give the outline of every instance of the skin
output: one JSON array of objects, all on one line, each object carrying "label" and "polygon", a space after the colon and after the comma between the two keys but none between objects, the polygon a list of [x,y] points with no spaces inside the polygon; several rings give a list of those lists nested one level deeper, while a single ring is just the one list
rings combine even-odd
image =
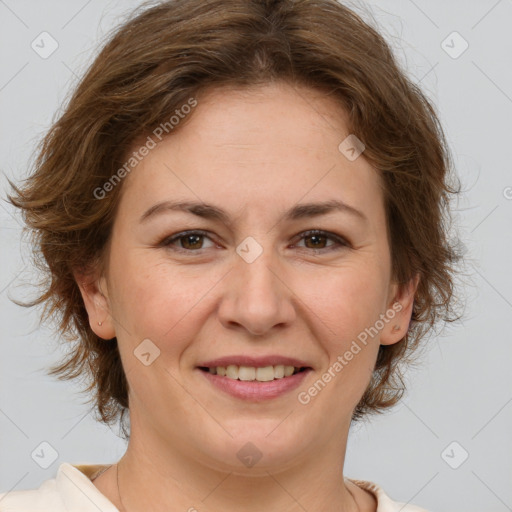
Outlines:
[{"label": "skin", "polygon": [[[349,134],[344,111],[335,99],[312,90],[279,82],[241,91],[218,87],[197,98],[199,103],[182,127],[153,148],[125,180],[104,272],[81,289],[93,331],[107,342],[116,336],[129,385],[131,436],[127,451],[119,463],[119,482],[123,505],[131,512],[147,510],[148,502],[155,511],[219,511],[376,511],[376,502],[372,495],[342,477],[351,416],[370,380],[380,344],[396,344],[404,335],[410,320],[417,280],[401,288],[393,281],[380,176],[362,155],[350,162],[337,147]],[[206,360],[233,354],[265,355],[276,354],[303,359],[313,368],[299,388],[273,399],[253,404],[230,396],[213,387],[196,366]],[[305,406],[296,399],[299,392],[306,390],[350,347],[353,340],[398,301],[403,309]],[[232,217],[229,225],[183,212],[168,211],[140,223],[140,215],[159,201],[176,199],[206,202],[223,208]],[[280,222],[279,217],[295,204],[340,199],[363,212],[366,222],[338,210],[323,216]],[[121,511],[114,466],[93,482]],[[132,352],[148,337],[161,351],[152,364],[146,367]],[[248,235],[256,239],[264,252],[249,264],[235,250]],[[248,441],[257,447],[263,457],[251,468],[245,467],[236,454]],[[192,229],[202,229],[210,233],[198,241],[183,238],[166,247],[158,244],[168,236]],[[322,238],[315,252],[314,238],[300,235],[311,228],[324,230],[348,240],[349,246],[337,245],[336,239]]]}]

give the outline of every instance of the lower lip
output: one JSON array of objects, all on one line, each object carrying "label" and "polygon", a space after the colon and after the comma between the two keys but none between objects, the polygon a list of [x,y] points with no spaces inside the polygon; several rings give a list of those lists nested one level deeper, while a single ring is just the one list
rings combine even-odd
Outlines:
[{"label": "lower lip", "polygon": [[311,370],[307,369],[291,376],[266,382],[252,381],[243,381],[213,374],[198,369],[208,380],[213,385],[230,395],[240,399],[251,401],[261,401],[278,397],[298,387]]}]

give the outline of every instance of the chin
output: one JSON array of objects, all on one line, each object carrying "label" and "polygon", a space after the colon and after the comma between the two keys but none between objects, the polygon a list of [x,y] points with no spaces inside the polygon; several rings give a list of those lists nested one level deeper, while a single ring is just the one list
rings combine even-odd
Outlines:
[{"label": "chin", "polygon": [[[217,432],[217,442],[204,447],[202,451],[209,458],[208,466],[220,471],[247,476],[268,476],[268,472],[275,473],[291,467],[301,459],[301,455],[308,450],[308,440],[304,434],[305,428],[299,428],[298,423],[290,424],[285,428],[282,422],[286,415],[285,413],[282,418],[267,418],[263,420],[238,421],[234,424],[224,424],[225,428],[232,436],[231,438],[226,432],[220,439]],[[206,436],[202,439],[213,439],[215,436]]]}]

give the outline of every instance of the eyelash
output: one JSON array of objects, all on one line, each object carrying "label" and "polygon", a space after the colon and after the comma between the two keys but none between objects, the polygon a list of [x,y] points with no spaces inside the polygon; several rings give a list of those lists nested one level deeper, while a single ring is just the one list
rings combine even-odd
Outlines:
[{"label": "eyelash", "polygon": [[[325,237],[336,242],[336,244],[329,247],[318,249],[314,249],[304,248],[304,250],[312,252],[313,254],[324,253],[351,247],[350,246],[349,242],[343,238],[333,233],[321,230],[310,230],[300,233],[300,240],[314,235]],[[211,239],[207,231],[201,230],[189,230],[172,235],[161,241],[158,245],[164,247],[180,252],[187,253],[197,253],[201,254],[205,249],[199,249],[193,250],[176,247],[172,247],[172,243],[191,235],[197,235],[206,237]]]}]

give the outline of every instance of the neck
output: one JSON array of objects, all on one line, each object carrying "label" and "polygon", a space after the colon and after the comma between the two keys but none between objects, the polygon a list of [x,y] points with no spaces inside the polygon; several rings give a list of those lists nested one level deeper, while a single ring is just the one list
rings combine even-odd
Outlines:
[{"label": "neck", "polygon": [[[213,468],[178,450],[164,449],[161,445],[145,441],[156,437],[140,435],[132,422],[131,438],[127,451],[109,477],[115,479],[115,485],[109,485],[109,497],[121,512],[138,512],[147,511],[149,502],[154,512],[167,511],[209,512],[221,510],[228,512],[243,510],[247,512],[265,511],[272,512],[302,512],[306,510],[319,510],[337,512],[363,512],[361,505],[369,506],[368,497],[362,499],[363,491],[343,479],[343,468],[348,430],[334,448],[331,441],[325,452],[316,453],[314,457],[305,457],[286,468],[266,468],[237,474],[234,470]],[[368,511],[376,508],[363,508]]]}]

